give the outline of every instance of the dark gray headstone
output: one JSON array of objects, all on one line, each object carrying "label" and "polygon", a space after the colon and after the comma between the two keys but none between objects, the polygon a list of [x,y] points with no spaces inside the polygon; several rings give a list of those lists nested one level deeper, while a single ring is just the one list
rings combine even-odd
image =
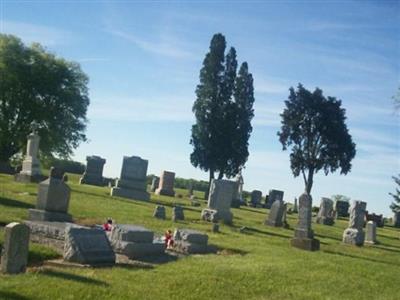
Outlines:
[{"label": "dark gray headstone", "polygon": [[184,212],[182,207],[180,206],[175,206],[174,208],[173,206],[172,213],[172,219],[173,221],[184,220]]},{"label": "dark gray headstone", "polygon": [[98,156],[87,156],[86,158],[87,162],[85,171],[79,183],[82,184],[87,184],[92,185],[103,186],[104,184],[103,173],[104,164],[106,163],[106,160]]},{"label": "dark gray headstone", "polygon": [[261,203],[262,196],[262,192],[258,190],[253,190],[251,194],[251,198],[250,202],[253,207],[256,207],[260,205]]},{"label": "dark gray headstone", "polygon": [[400,228],[400,211],[398,211],[394,213],[393,222],[394,227],[399,228]]},{"label": "dark gray headstone", "polygon": [[282,219],[283,217],[285,207],[283,201],[277,200],[279,201],[274,201],[270,210],[268,218],[266,222],[264,223],[267,225],[277,227],[282,227],[283,225]]},{"label": "dark gray headstone", "polygon": [[153,215],[153,217],[160,219],[163,219],[163,221],[166,217],[166,211],[164,206],[159,205],[158,204],[155,208]]},{"label": "dark gray headstone", "polygon": [[271,208],[274,201],[278,200],[283,201],[284,192],[282,191],[272,189],[272,190],[269,191],[268,200],[266,203],[266,208],[269,209]]}]

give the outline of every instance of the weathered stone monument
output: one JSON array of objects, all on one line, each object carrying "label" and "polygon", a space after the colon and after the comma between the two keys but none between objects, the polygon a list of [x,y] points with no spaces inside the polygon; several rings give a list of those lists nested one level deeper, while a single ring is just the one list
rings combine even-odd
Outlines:
[{"label": "weathered stone monument", "polygon": [[267,202],[266,200],[266,208],[269,210],[274,202],[274,201],[278,200],[283,201],[284,192],[282,191],[272,189],[272,190],[269,191],[268,200]]},{"label": "weathered stone monument", "polygon": [[394,213],[393,222],[394,227],[399,228],[400,228],[400,210],[398,211],[397,211]]},{"label": "weathered stone monument", "polygon": [[103,173],[103,168],[106,161],[106,160],[98,156],[87,156],[86,159],[87,162],[85,171],[80,179],[79,183],[82,184],[87,184],[92,185],[103,186],[104,184]]},{"label": "weathered stone monument", "polygon": [[321,199],[320,208],[316,219],[316,223],[326,225],[333,225],[335,220],[335,213],[333,209],[333,204],[334,204],[332,200],[328,198],[323,198]]},{"label": "weathered stone monument", "polygon": [[253,190],[251,194],[251,200],[250,202],[251,206],[256,207],[261,205],[262,193],[261,191],[257,190]]},{"label": "weathered stone monument", "polygon": [[173,172],[167,171],[163,171],[160,177],[159,185],[155,192],[158,195],[162,195],[174,197],[175,196],[174,185],[175,177],[175,173]]},{"label": "weathered stone monument", "polygon": [[178,252],[189,254],[200,253],[206,253],[208,248],[208,237],[207,235],[197,231],[189,229],[176,229],[173,236],[174,242],[173,249]]},{"label": "weathered stone monument", "polygon": [[160,219],[163,219],[163,221],[166,217],[166,212],[165,207],[161,205],[157,205],[155,208],[155,210],[153,214],[153,217]]},{"label": "weathered stone monument", "polygon": [[235,183],[228,180],[219,180],[213,179],[211,183],[209,196],[208,200],[208,204],[207,208],[203,209],[201,216],[203,220],[206,220],[212,222],[217,222],[220,220],[228,224],[232,223],[233,215],[230,210],[231,204],[232,199],[235,191],[234,192]]},{"label": "weathered stone monument", "polygon": [[349,215],[349,202],[341,200],[336,200],[335,203],[335,210],[338,218],[339,217],[348,217]]},{"label": "weathered stone monument", "polygon": [[371,214],[366,211],[366,221],[373,221],[376,225],[378,227],[384,227],[384,218],[382,214],[380,215],[378,215],[374,213]]},{"label": "weathered stone monument", "polygon": [[283,221],[282,223],[284,211],[285,207],[283,201],[279,200],[273,203],[269,213],[268,218],[265,222],[266,225],[277,227],[282,227],[283,225]]},{"label": "weathered stone monument", "polygon": [[5,226],[4,233],[4,240],[2,253],[1,258],[1,272],[4,273],[15,274],[25,272],[28,260],[29,242],[29,235],[30,233],[29,228],[27,225],[14,222]]},{"label": "weathered stone monument", "polygon": [[320,241],[314,238],[314,233],[311,227],[312,217],[312,196],[306,193],[303,193],[299,198],[299,217],[297,226],[295,230],[294,238],[291,241],[291,246],[305,250],[314,251],[319,250],[320,246]]},{"label": "weathered stone monument", "polygon": [[63,172],[56,168],[52,167],[50,171],[50,175],[48,179],[38,184],[38,191],[36,209],[29,209],[29,220],[34,221],[47,221],[70,222],[72,221],[72,216],[68,213],[68,209],[70,197],[70,188],[66,185],[62,179],[63,177]]},{"label": "weathered stone monument", "polygon": [[73,262],[86,265],[92,265],[115,264],[115,254],[108,239],[106,234],[102,229],[82,227],[82,226],[73,225],[67,227],[65,230],[65,244],[63,257],[65,261]]},{"label": "weathered stone monument", "polygon": [[37,132],[38,126],[33,122],[31,125],[32,132],[28,135],[27,140],[27,145],[26,154],[22,163],[22,169],[19,174],[15,174],[15,180],[19,182],[38,182],[46,178],[42,176],[40,169],[40,164],[38,156],[40,137]]},{"label": "weathered stone monument", "polygon": [[184,212],[182,207],[180,206],[174,206],[172,210],[172,221],[184,220]]},{"label": "weathered stone monument", "polygon": [[131,259],[139,258],[145,256],[160,255],[164,253],[165,249],[165,244],[161,242],[154,242],[154,233],[144,227],[133,225],[118,224],[113,227],[110,237],[111,243],[113,248],[115,252],[125,255]]},{"label": "weathered stone monument", "polygon": [[368,221],[366,225],[366,234],[365,243],[374,244],[376,243],[376,227],[377,227],[376,223],[372,221]]},{"label": "weathered stone monument", "polygon": [[361,201],[353,201],[353,202],[349,210],[350,213],[349,226],[343,233],[343,242],[349,244],[360,246],[362,246],[364,243],[365,234],[363,230],[364,221],[366,208],[366,203]]},{"label": "weathered stone monument", "polygon": [[132,199],[146,201],[150,200],[150,195],[147,191],[147,182],[146,175],[147,173],[148,161],[136,156],[128,157],[124,155],[123,161],[120,179],[116,180],[116,185],[111,190],[111,196],[117,196]]},{"label": "weathered stone monument", "polygon": [[294,201],[293,212],[296,213],[298,212],[298,201],[296,197],[295,197]]},{"label": "weathered stone monument", "polygon": [[158,187],[159,185],[160,178],[157,176],[153,176],[151,186],[151,192],[153,192],[154,193]]}]

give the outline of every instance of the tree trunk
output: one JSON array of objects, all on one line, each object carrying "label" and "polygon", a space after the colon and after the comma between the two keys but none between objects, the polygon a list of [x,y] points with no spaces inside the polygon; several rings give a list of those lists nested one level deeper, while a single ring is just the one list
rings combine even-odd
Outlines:
[{"label": "tree trunk", "polygon": [[219,180],[223,179],[224,172],[222,171],[220,171],[218,178]]},{"label": "tree trunk", "polygon": [[313,169],[309,169],[308,174],[307,180],[306,183],[306,190],[307,194],[311,195],[311,191],[313,183],[313,179],[314,171]]},{"label": "tree trunk", "polygon": [[205,193],[204,198],[206,200],[208,200],[209,192],[211,184],[212,179],[214,179],[214,170],[210,169],[209,178],[208,188],[207,189]]}]

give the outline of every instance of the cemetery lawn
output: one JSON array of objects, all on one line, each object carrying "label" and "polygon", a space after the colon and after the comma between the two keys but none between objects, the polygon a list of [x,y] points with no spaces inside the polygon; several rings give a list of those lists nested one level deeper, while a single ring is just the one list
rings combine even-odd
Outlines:
[{"label": "cemetery lawn", "polygon": [[[347,221],[339,219],[334,226],[326,226],[313,223],[314,232],[321,243],[321,251],[309,252],[290,247],[290,243],[297,220],[297,215],[288,215],[289,229],[267,227],[263,224],[268,210],[250,208],[232,209],[234,220],[233,226],[222,225],[219,233],[211,233],[211,224],[199,220],[203,202],[201,207],[192,207],[184,190],[175,190],[182,198],[152,196],[150,203],[109,197],[109,188],[78,185],[78,176],[69,174],[69,184],[71,188],[70,212],[76,223],[91,225],[103,223],[106,217],[111,217],[117,222],[143,225],[161,235],[166,229],[190,228],[206,232],[209,236],[209,243],[219,248],[216,254],[193,255],[162,263],[156,263],[153,268],[134,267],[90,268],[66,268],[42,266],[43,261],[59,257],[52,249],[36,244],[30,243],[29,266],[27,273],[15,276],[0,275],[0,299],[203,299],[392,299],[399,299],[400,249],[400,230],[389,226],[377,229],[379,244],[372,246],[356,247],[341,244],[342,231],[347,227]],[[16,183],[11,176],[0,174],[0,243],[3,242],[4,233],[3,226],[9,222],[26,220],[28,208],[33,208],[36,201],[37,185]],[[184,206],[185,220],[175,223],[170,221],[173,202]],[[158,220],[152,217],[156,203],[162,203],[167,208],[167,221]],[[242,233],[238,232],[242,225],[248,228]],[[319,203],[319,199],[314,199],[314,204]]]}]

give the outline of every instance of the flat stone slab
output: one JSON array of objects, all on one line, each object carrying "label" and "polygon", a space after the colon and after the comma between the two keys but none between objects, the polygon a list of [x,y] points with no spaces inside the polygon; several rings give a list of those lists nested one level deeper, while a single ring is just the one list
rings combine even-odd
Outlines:
[{"label": "flat stone slab", "polygon": [[61,222],[72,222],[72,217],[71,215],[67,213],[53,212],[37,209],[29,209],[28,212],[29,216],[29,220],[34,221],[42,221]]},{"label": "flat stone slab", "polygon": [[150,200],[150,194],[145,191],[129,189],[125,188],[117,187],[113,187],[111,190],[111,196],[116,196],[135,200],[148,201]]},{"label": "flat stone slab", "polygon": [[174,239],[178,239],[179,238],[175,235],[180,235],[180,240],[191,243],[202,244],[203,244],[207,245],[208,241],[208,235],[191,229],[179,229],[175,231],[174,235]]},{"label": "flat stone slab", "polygon": [[291,245],[294,247],[304,250],[312,251],[316,251],[320,249],[320,244],[319,240],[315,239],[299,238],[295,238],[291,239]]},{"label": "flat stone slab", "polygon": [[42,235],[46,237],[60,240],[64,240],[65,236],[65,229],[69,226],[76,226],[75,224],[66,222],[58,222],[38,221],[25,221],[24,223],[30,228],[31,234],[36,235]]},{"label": "flat stone slab", "polygon": [[207,253],[208,251],[208,245],[206,244],[199,244],[187,242],[180,240],[182,241],[174,241],[174,244],[173,249],[178,252],[188,254],[200,254]]},{"label": "flat stone slab", "polygon": [[152,243],[154,238],[154,232],[144,227],[135,225],[118,224],[113,227],[110,237],[112,242],[117,241],[121,241],[141,243]]},{"label": "flat stone slab", "polygon": [[154,242],[146,243],[129,242],[123,241],[119,241],[112,244],[116,252],[125,255],[130,259],[134,259],[149,256],[154,256],[163,254],[165,251],[165,243],[152,243]]}]

